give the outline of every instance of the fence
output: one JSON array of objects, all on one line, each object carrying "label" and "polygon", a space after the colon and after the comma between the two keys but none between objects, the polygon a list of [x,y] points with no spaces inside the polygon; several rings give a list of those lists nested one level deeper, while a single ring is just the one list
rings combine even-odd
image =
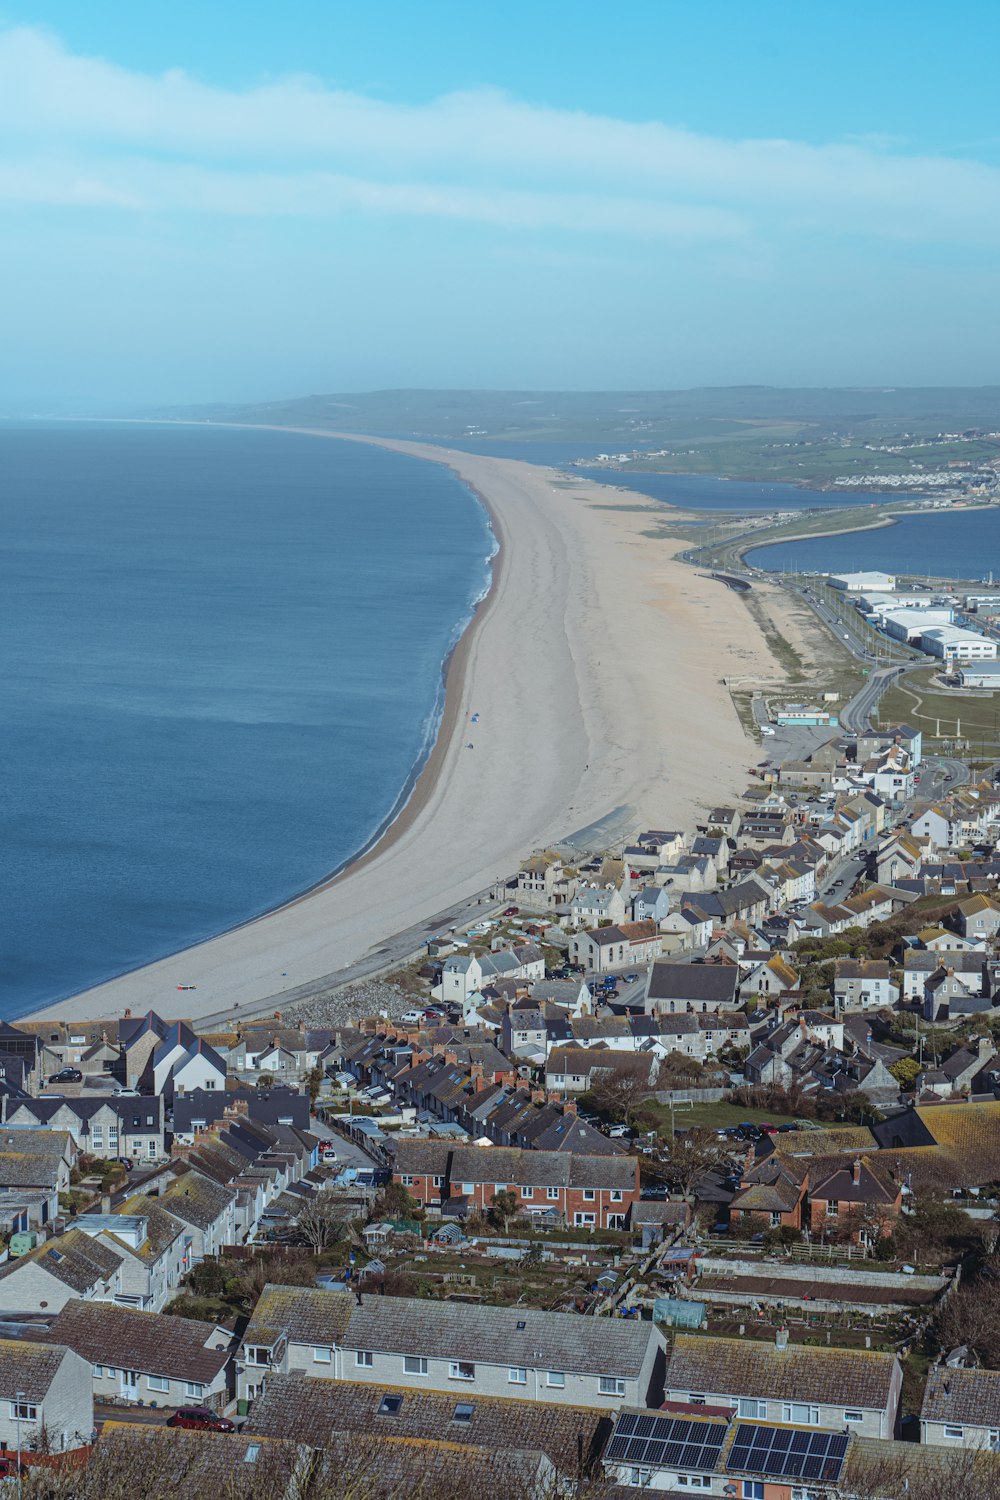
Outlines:
[{"label": "fence", "polygon": [[717,1088],[704,1088],[685,1090],[670,1090],[658,1091],[653,1094],[653,1098],[659,1103],[666,1104],[685,1104],[716,1103],[728,1098],[729,1090],[719,1087]]}]

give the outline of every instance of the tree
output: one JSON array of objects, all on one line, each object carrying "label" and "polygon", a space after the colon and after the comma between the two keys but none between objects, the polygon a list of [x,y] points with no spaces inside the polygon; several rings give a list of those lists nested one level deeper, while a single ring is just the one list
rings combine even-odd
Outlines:
[{"label": "tree", "polygon": [[272,1088],[276,1082],[273,1075],[265,1072],[259,1076],[256,1082],[256,1087],[261,1089]]},{"label": "tree", "polygon": [[666,1140],[661,1150],[658,1167],[665,1179],[680,1186],[685,1196],[690,1196],[697,1182],[708,1173],[726,1165],[731,1149],[728,1143],[721,1141],[712,1130],[705,1128],[694,1128]]},{"label": "tree", "polygon": [[493,1195],[491,1206],[492,1214],[499,1225],[503,1234],[507,1233],[510,1220],[517,1215],[520,1205],[517,1194],[509,1189],[500,1189]]},{"label": "tree", "polygon": [[904,1090],[910,1090],[914,1087],[917,1078],[922,1070],[919,1064],[915,1059],[903,1056],[890,1065],[889,1071]]},{"label": "tree", "polygon": [[408,1191],[400,1183],[388,1182],[382,1188],[375,1201],[372,1211],[372,1221],[388,1218],[414,1219],[420,1217],[423,1211],[421,1207]]},{"label": "tree", "polygon": [[600,1112],[608,1117],[631,1125],[636,1112],[653,1094],[648,1081],[634,1072],[614,1071],[601,1068],[592,1075],[593,1079],[591,1093]]},{"label": "tree", "polygon": [[313,1113],[324,1082],[324,1071],[318,1063],[310,1071],[306,1078],[306,1086],[310,1100],[310,1107]]},{"label": "tree", "polygon": [[294,1222],[296,1237],[315,1252],[322,1250],[338,1240],[344,1238],[347,1232],[348,1211],[343,1203],[338,1200],[329,1192],[319,1192],[306,1202]]}]

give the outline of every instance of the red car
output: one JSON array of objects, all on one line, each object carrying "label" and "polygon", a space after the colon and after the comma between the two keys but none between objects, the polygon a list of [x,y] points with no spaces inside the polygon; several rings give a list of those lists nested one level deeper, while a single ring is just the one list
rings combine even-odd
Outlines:
[{"label": "red car", "polygon": [[519,914],[519,908],[516,906],[510,906],[504,910],[503,915],[506,917],[511,917]]},{"label": "red car", "polygon": [[12,1456],[0,1457],[0,1480],[14,1479],[20,1476],[25,1476],[28,1472],[27,1466],[21,1462],[19,1467],[16,1457]]},{"label": "red car", "polygon": [[181,1408],[168,1419],[166,1425],[172,1427],[208,1431],[231,1433],[235,1431],[235,1424],[228,1419],[207,1408]]}]

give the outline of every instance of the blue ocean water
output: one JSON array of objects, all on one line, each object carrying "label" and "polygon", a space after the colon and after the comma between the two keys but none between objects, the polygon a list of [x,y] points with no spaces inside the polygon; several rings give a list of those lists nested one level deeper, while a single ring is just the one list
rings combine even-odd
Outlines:
[{"label": "blue ocean water", "polygon": [[776,571],[786,569],[828,571],[844,570],[857,571],[877,570],[895,573],[929,574],[974,580],[987,577],[992,569],[994,577],[1000,578],[1000,509],[941,511],[905,517],[889,527],[779,543],[754,549],[746,554],[747,561],[759,568]]},{"label": "blue ocean water", "polygon": [[484,513],[466,488],[444,468],[364,445],[278,432],[187,426],[30,423],[0,425],[0,665],[4,794],[0,812],[3,894],[0,910],[0,1015],[15,1015],[246,920],[320,879],[359,849],[387,817],[432,740],[441,703],[442,664],[487,583],[492,540]]}]

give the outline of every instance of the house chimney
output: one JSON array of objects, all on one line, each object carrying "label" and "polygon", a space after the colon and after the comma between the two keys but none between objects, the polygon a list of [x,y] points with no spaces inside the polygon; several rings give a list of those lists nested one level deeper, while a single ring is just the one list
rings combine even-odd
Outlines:
[{"label": "house chimney", "polygon": [[564,1116],[576,1116],[578,1112],[577,1102],[574,1100],[566,1100],[563,1104],[562,1112]]},{"label": "house chimney", "polygon": [[861,1175],[861,1160],[856,1158],[853,1162],[852,1167],[852,1182],[855,1184],[859,1184]]}]

